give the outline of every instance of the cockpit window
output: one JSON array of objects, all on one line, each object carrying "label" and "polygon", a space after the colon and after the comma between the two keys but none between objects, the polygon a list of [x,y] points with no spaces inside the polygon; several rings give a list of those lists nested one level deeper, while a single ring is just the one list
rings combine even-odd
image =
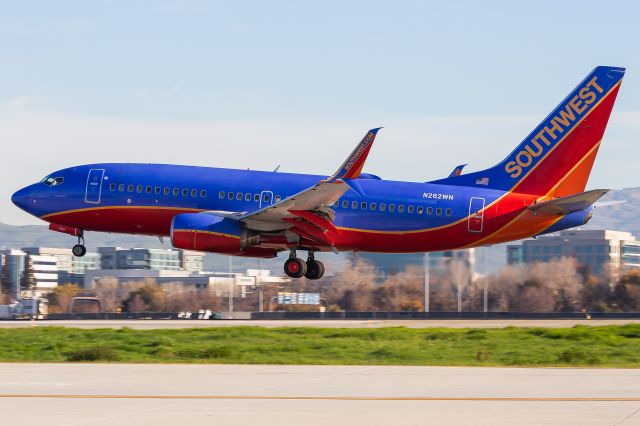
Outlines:
[{"label": "cockpit window", "polygon": [[62,184],[64,182],[64,178],[62,177],[56,177],[48,176],[41,180],[41,183],[43,183],[48,186],[54,186]]}]

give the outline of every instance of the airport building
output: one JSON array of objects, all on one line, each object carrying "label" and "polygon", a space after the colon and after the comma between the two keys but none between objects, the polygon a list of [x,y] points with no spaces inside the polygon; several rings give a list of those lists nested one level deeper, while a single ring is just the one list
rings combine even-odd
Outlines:
[{"label": "airport building", "polygon": [[411,267],[416,267],[425,270],[425,262],[428,261],[430,273],[436,274],[445,272],[447,266],[451,261],[456,260],[460,261],[468,267],[471,275],[475,273],[476,264],[475,253],[475,249],[469,249],[437,252],[423,253],[394,254],[374,253],[358,253],[357,257],[367,262],[372,264],[376,271],[376,274],[379,279],[384,279],[384,277],[400,273]]},{"label": "airport building", "polygon": [[245,297],[256,288],[264,284],[279,284],[286,283],[290,279],[277,276],[272,276],[269,270],[248,270],[244,273],[212,272],[200,272],[148,269],[101,269],[87,271],[84,277],[84,289],[94,289],[102,280],[115,279],[119,287],[129,282],[138,282],[148,280],[158,284],[178,284],[195,291],[206,290],[210,291],[221,297],[228,297],[230,289],[233,289],[234,297]]},{"label": "airport building", "polygon": [[29,284],[32,290],[39,292],[47,292],[58,285],[58,271],[57,260],[54,256],[38,254],[30,254],[22,250],[14,249],[6,249],[2,255],[2,263],[3,279],[7,280],[13,296],[17,298],[21,298],[23,292]]},{"label": "airport building", "polygon": [[99,247],[98,252],[100,256],[100,265],[101,269],[114,270],[141,269],[146,270],[169,271],[178,271],[197,272],[202,271],[204,254],[200,252],[184,250],[166,249],[135,248],[107,247]]},{"label": "airport building", "polygon": [[573,257],[582,265],[587,265],[594,274],[603,275],[610,271],[615,274],[629,268],[640,267],[640,244],[631,233],[627,232],[607,230],[588,230],[574,229],[523,241],[521,244],[507,246],[507,264],[516,264],[540,262],[546,262],[563,257]]}]

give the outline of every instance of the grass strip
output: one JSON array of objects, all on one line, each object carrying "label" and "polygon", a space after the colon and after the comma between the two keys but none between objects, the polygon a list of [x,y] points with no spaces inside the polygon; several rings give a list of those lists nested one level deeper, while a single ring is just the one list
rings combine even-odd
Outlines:
[{"label": "grass strip", "polygon": [[110,362],[135,363],[305,364],[326,365],[417,365],[452,366],[545,366],[640,367],[640,324],[616,326],[555,328],[450,329],[446,328],[412,329],[401,327],[367,329],[238,327],[148,330],[116,329],[78,329],[58,327],[38,327],[26,329],[0,329],[0,362]]}]

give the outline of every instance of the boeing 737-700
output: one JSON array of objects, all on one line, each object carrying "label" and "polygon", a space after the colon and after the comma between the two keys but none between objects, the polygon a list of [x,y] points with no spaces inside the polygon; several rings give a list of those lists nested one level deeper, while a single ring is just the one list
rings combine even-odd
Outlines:
[{"label": "boeing 737-700", "polygon": [[[594,69],[506,158],[495,166],[481,171],[464,174],[460,165],[448,177],[424,183],[385,180],[362,171],[379,129],[370,130],[334,174],[328,176],[160,164],[99,163],[72,167],[53,172],[39,182],[17,191],[11,199],[18,207],[50,224],[50,229],[78,237],[72,253],[77,256],[85,255],[84,231],[170,236],[173,247],[238,256],[274,258],[281,250],[290,252],[283,269],[292,278],[319,279],[324,273],[324,265],[313,256],[317,252],[358,251],[400,253],[451,250],[494,244],[531,237],[581,225],[590,220],[594,203],[608,190],[584,191],[624,74],[624,68],[601,66]],[[299,250],[309,253],[306,260],[296,257]]]}]

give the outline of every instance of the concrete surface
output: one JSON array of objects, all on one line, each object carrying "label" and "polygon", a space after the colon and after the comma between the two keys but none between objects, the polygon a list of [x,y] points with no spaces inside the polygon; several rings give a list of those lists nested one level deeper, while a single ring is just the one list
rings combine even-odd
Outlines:
[{"label": "concrete surface", "polygon": [[293,366],[215,365],[37,364],[0,364],[0,423],[10,425],[160,425],[215,424],[238,425],[400,425],[431,424],[480,425],[640,425],[640,370],[618,369],[550,369],[439,367]]},{"label": "concrete surface", "polygon": [[570,327],[577,325],[596,326],[630,324],[640,324],[640,319],[602,320],[584,320],[580,319],[558,320],[473,320],[460,319],[462,320],[80,320],[0,321],[0,328],[44,326],[59,326],[75,328],[119,328],[126,327],[134,329],[157,329],[207,327],[252,326],[269,327],[316,327],[339,328],[370,328],[389,327],[432,328],[446,327],[453,328],[499,328],[511,326],[524,327],[550,327],[555,328]]}]

